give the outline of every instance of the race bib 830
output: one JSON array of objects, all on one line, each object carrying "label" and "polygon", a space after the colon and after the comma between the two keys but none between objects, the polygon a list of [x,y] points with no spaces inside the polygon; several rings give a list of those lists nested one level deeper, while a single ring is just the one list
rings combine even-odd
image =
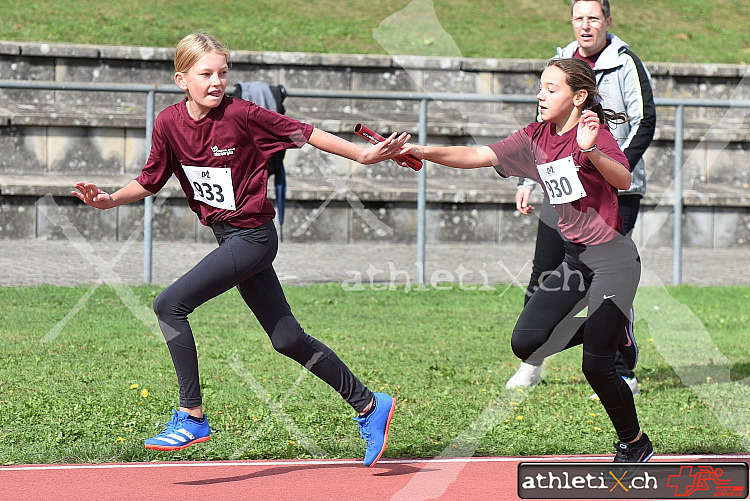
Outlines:
[{"label": "race bib 830", "polygon": [[556,160],[552,162],[538,165],[537,168],[551,204],[562,204],[572,202],[588,195],[585,191],[578,176],[578,169],[571,156],[565,158]]}]

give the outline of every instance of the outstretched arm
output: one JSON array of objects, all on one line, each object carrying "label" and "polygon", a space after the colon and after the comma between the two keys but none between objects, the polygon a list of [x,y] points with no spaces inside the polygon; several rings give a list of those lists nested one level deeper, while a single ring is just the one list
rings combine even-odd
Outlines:
[{"label": "outstretched arm", "polygon": [[111,195],[103,191],[92,183],[77,182],[73,187],[78,191],[72,191],[71,193],[88,205],[103,210],[140,200],[154,194],[141,186],[137,181],[133,180],[128,184]]},{"label": "outstretched arm", "polygon": [[[598,149],[584,153],[592,162],[606,180],[614,187],[621,190],[626,190],[630,187],[631,181],[631,173],[624,165],[610,157]],[[601,126],[598,116],[593,111],[587,110],[582,115],[579,121],[577,136],[578,145],[581,150],[585,150],[595,146]]]},{"label": "outstretched arm", "polygon": [[426,160],[447,166],[456,168],[467,169],[492,166],[498,163],[497,157],[490,147],[486,146],[475,147],[467,146],[454,146],[446,147],[424,146],[409,144],[400,152],[403,154],[410,154],[419,159]]},{"label": "outstretched arm", "polygon": [[341,156],[358,162],[362,164],[374,164],[394,157],[412,136],[403,132],[398,138],[395,133],[390,136],[383,141],[368,148],[363,148],[342,138],[319,129],[315,128],[312,133],[308,141],[309,144],[321,150]]},{"label": "outstretched arm", "polygon": [[656,114],[650,75],[638,57],[628,48],[620,55],[625,59],[624,71],[618,70],[625,108],[630,126],[630,131],[627,138],[622,147],[623,151],[630,165],[634,169],[653,140],[656,122]]}]

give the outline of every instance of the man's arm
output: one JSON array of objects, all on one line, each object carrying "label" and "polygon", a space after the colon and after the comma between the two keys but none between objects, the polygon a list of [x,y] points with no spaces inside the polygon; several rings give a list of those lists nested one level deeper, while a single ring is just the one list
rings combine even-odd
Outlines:
[{"label": "man's arm", "polygon": [[621,55],[626,59],[625,70],[624,94],[623,98],[631,129],[623,150],[632,169],[638,163],[653,139],[656,122],[656,114],[652,88],[649,74],[640,60],[631,50],[626,48]]}]

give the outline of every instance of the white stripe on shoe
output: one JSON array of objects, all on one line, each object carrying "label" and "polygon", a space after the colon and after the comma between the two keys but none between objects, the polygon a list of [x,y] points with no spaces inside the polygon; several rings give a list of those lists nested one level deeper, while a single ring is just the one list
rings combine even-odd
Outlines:
[{"label": "white stripe on shoe", "polygon": [[184,444],[195,439],[194,435],[185,429],[183,428],[167,435],[159,436],[154,437],[154,440],[160,440],[172,445]]},{"label": "white stripe on shoe", "polygon": [[153,440],[160,440],[165,442],[171,445],[177,445],[179,442],[165,436],[158,436],[153,438]]},{"label": "white stripe on shoe", "polygon": [[176,431],[179,433],[181,433],[188,437],[190,440],[194,440],[195,438],[195,436],[187,430],[184,428],[180,428],[182,429]]},{"label": "white stripe on shoe", "polygon": [[[182,443],[185,443],[191,440],[195,440],[195,436],[183,428],[165,436],[178,441]],[[176,443],[178,442],[173,442]]]},{"label": "white stripe on shoe", "polygon": [[[182,443],[186,443],[188,441],[184,436],[178,435],[174,433],[172,433],[166,436],[172,439],[173,439]],[[173,442],[176,443],[178,442]]]}]

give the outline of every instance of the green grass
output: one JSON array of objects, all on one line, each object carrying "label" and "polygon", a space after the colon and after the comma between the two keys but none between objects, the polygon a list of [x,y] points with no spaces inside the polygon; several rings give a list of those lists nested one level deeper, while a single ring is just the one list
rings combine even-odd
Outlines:
[{"label": "green grass", "polygon": [[[377,3],[334,0],[301,1],[225,0],[210,3],[132,0],[125,2],[105,3],[98,0],[37,0],[30,2],[1,0],[0,39],[9,40],[173,47],[183,35],[195,30],[208,31],[223,39],[232,49],[317,52],[322,53],[389,53],[372,33],[389,16],[401,12],[393,44],[399,53],[426,55],[507,58],[548,58],[557,46],[572,40],[568,0],[474,0],[470,1],[434,0],[435,20],[430,22],[431,1],[383,0]],[[629,43],[644,61],[748,63],[750,59],[750,5],[744,0],[660,0],[649,2],[638,0],[618,0],[613,4],[614,32]],[[402,10],[410,4],[418,14],[408,19]]]},{"label": "green grass", "polygon": [[[0,288],[0,464],[31,463],[309,457],[309,453],[289,431],[268,401],[278,404],[300,430],[330,457],[361,457],[364,447],[351,418],[353,411],[332,389],[274,350],[235,290],[200,307],[191,317],[198,345],[205,405],[213,429],[211,442],[168,455],[145,450],[142,440],[156,433],[177,402],[176,376],[164,341],[135,318],[110,287],[100,286],[51,342],[41,342],[74,308],[87,289],[45,286],[34,288]],[[344,292],[338,284],[285,288],[290,304],[307,332],[328,344],[372,390],[389,392],[399,399],[387,453],[388,457],[430,457],[453,454],[504,455],[612,453],[614,431],[600,404],[587,398],[591,391],[580,373],[580,348],[549,359],[544,383],[528,391],[507,391],[503,385],[519,363],[510,351],[509,337],[523,301],[518,288],[500,296],[501,288],[489,292],[458,290]],[[643,349],[638,370],[642,393],[636,400],[642,426],[652,435],[658,453],[724,453],[748,451],[748,421],[732,422],[750,407],[747,380],[750,375],[750,288],[646,288],[639,291],[637,332]],[[479,426],[476,445],[468,448],[458,439],[490,405],[492,419]],[[132,290],[147,309],[160,289],[145,285]],[[263,390],[257,394],[244,374],[249,373]],[[676,353],[672,348],[671,329],[678,334]],[[696,376],[689,387],[680,379]],[[705,337],[699,346],[689,346],[701,336]]]}]

